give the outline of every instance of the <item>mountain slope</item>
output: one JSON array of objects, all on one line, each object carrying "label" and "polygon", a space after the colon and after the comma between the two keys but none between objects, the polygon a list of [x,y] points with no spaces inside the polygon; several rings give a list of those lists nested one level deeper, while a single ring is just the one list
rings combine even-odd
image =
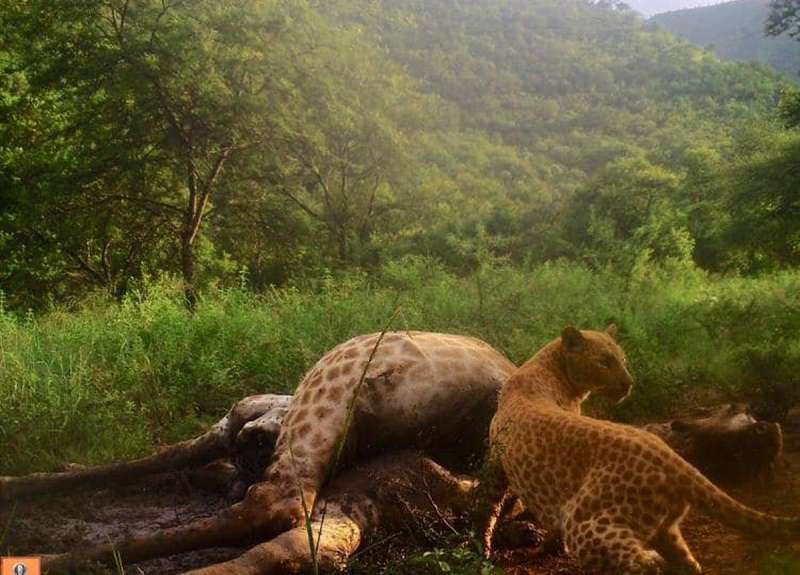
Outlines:
[{"label": "mountain slope", "polygon": [[[269,97],[282,104],[263,109],[275,131],[261,149],[226,166],[202,247],[209,276],[244,268],[256,286],[282,282],[302,269],[324,270],[349,265],[369,266],[411,254],[434,257],[457,269],[471,268],[486,249],[517,262],[542,262],[565,256],[601,264],[614,259],[627,269],[651,258],[684,262],[690,257],[708,269],[722,269],[727,262],[720,227],[729,217],[721,173],[738,159],[740,142],[764,142],[762,157],[769,160],[779,131],[775,106],[790,82],[765,66],[725,61],[611,3],[585,0],[368,0],[337,3],[266,3],[288,12],[278,28],[291,39],[262,56],[272,69]],[[0,122],[0,170],[12,176],[0,195],[14,208],[0,215],[0,259],[11,262],[18,293],[71,294],[75,254],[93,257],[98,270],[116,266],[117,273],[81,274],[79,287],[127,281],[128,269],[176,271],[174,224],[157,229],[159,242],[140,241],[131,229],[149,230],[154,218],[148,209],[131,209],[127,199],[145,194],[162,208],[186,205],[184,155],[175,153],[171,113],[151,113],[147,130],[140,126],[140,113],[117,113],[157,105],[146,82],[135,83],[138,101],[131,102],[125,64],[104,40],[94,47],[101,55],[88,70],[82,52],[66,51],[83,29],[83,13],[57,3],[52,12],[13,2],[26,16],[31,31],[54,24],[57,34],[13,43],[26,80],[7,83],[31,87],[24,100],[0,84],[0,99],[14,121]],[[155,24],[194,31],[169,34],[191,55],[197,43],[186,39],[213,29],[213,43],[238,34],[239,26],[204,29],[191,8],[201,4],[217,15],[214,0],[174,4],[174,21],[152,12]],[[182,65],[169,65],[196,93],[209,96],[209,118],[226,130],[227,123],[214,112],[214,97],[225,103],[249,74],[231,74],[208,86]],[[97,189],[120,190],[115,210],[95,210]],[[86,10],[95,10],[99,30],[108,25],[105,2],[94,0]],[[171,156],[168,164],[138,134],[152,135]],[[75,207],[68,218],[52,208],[54,196]],[[192,115],[195,101],[176,88],[176,97]],[[105,101],[113,96],[100,122],[94,101]],[[116,259],[105,258],[108,245],[116,248]],[[117,137],[138,135],[121,147]],[[141,160],[153,174],[142,179]],[[109,59],[124,67],[105,70]],[[40,239],[43,219],[50,235]],[[260,7],[263,2],[226,3]],[[106,84],[95,81],[102,69]]]},{"label": "mountain slope", "polygon": [[[684,208],[665,208],[685,196],[718,192],[694,189],[685,181],[692,169],[696,175],[732,148],[735,136],[751,125],[769,126],[784,81],[767,67],[720,61],[716,56],[643,21],[638,15],[579,0],[385,0],[374,26],[390,58],[402,65],[426,90],[441,99],[451,113],[416,142],[421,154],[435,165],[436,184],[427,187],[442,194],[442,201],[463,206],[456,217],[433,217],[425,232],[435,237],[470,236],[482,228],[501,241],[503,253],[545,259],[570,252],[563,237],[565,227],[579,221],[564,210],[582,190],[600,185],[610,187],[622,177],[631,177],[627,190],[647,190],[665,198],[658,214],[684,214]],[[616,227],[624,237],[645,223],[657,204],[641,199],[641,213],[620,215]],[[663,223],[663,230],[681,229],[685,221]],[[707,223],[697,223],[697,229],[711,230]],[[440,246],[430,248],[427,253],[441,253]],[[584,214],[594,208],[581,203]]]},{"label": "mountain slope", "polygon": [[564,183],[564,169],[590,174],[610,156],[634,146],[669,158],[689,142],[707,142],[713,147],[738,125],[771,113],[782,84],[776,75],[763,68],[725,62],[641,21],[638,17],[576,0],[443,0],[433,3],[423,0],[383,0],[385,22],[379,24],[390,57],[399,62],[428,89],[459,109],[462,127],[499,137],[507,144],[534,151],[537,159],[547,158],[561,166],[554,183]]},{"label": "mountain slope", "polygon": [[627,0],[626,3],[635,10],[648,17],[653,15],[671,11],[693,8],[718,3],[720,0]]},{"label": "mountain slope", "polygon": [[797,79],[800,78],[800,44],[787,36],[775,38],[764,36],[764,25],[769,11],[768,0],[736,0],[731,2],[705,7],[660,14],[650,20],[676,34],[700,46],[709,47],[722,58],[736,60],[754,60],[771,65],[776,69]]}]

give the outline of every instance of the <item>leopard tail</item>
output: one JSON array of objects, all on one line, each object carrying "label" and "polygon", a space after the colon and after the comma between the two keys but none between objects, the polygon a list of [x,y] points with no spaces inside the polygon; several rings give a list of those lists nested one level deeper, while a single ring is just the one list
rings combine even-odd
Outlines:
[{"label": "leopard tail", "polygon": [[800,537],[800,517],[784,517],[758,511],[741,503],[729,495],[709,480],[703,474],[688,463],[681,461],[687,467],[683,471],[689,471],[689,480],[683,487],[685,497],[688,503],[712,517],[727,525],[743,532],[758,535],[767,535],[785,538]]}]

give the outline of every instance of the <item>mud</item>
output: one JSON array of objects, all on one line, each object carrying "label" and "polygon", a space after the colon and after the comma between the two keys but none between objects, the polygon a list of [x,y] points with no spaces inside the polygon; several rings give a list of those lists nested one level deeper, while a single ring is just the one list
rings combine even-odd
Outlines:
[{"label": "mud", "polygon": [[[137,486],[105,490],[63,498],[55,496],[33,502],[20,502],[15,507],[0,510],[0,534],[4,528],[7,534],[0,550],[3,555],[29,555],[64,552],[92,544],[113,542],[130,536],[175,526],[215,514],[230,503],[224,495],[216,490],[196,484],[196,478],[182,472],[152,478]],[[243,549],[210,549],[141,563],[126,569],[126,573],[155,573],[169,575],[205,565],[230,559],[242,553]],[[97,566],[85,573],[111,573],[107,568]]]}]

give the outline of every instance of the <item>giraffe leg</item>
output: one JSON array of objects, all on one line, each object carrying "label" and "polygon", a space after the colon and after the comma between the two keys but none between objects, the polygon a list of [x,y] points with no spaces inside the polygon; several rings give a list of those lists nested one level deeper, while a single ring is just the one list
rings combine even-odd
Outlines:
[{"label": "giraffe leg", "polygon": [[[300,503],[300,490],[287,494],[277,486],[261,483],[252,486],[248,491],[245,499],[212,517],[200,520],[178,527],[129,538],[123,541],[111,542],[75,552],[45,557],[43,563],[47,571],[57,573],[73,569],[91,560],[112,565],[117,553],[127,561],[133,563],[153,558],[168,556],[189,551],[219,546],[234,546],[263,541],[296,526],[302,522],[303,515]],[[307,498],[315,497],[316,493],[304,493]]]},{"label": "giraffe leg", "polygon": [[259,441],[249,452],[257,452],[262,459],[270,455],[291,397],[266,394],[246,398],[238,402],[225,417],[200,436],[162,448],[156,453],[135,460],[111,463],[92,467],[81,467],[63,472],[51,473],[35,473],[27,476],[11,477],[0,476],[0,502],[34,497],[46,494],[67,494],[77,490],[110,485],[122,485],[136,482],[146,476],[188,468],[196,468],[221,457],[233,454],[238,456],[245,444],[253,444],[255,432],[260,432]]},{"label": "giraffe leg", "polygon": [[[319,515],[315,516],[308,526],[302,525],[289,530],[270,540],[254,547],[240,556],[227,562],[208,566],[191,572],[185,575],[296,575],[313,572],[315,562],[323,572],[339,572],[345,567],[349,557],[356,552],[364,537],[365,529],[350,513],[344,513],[338,505],[331,504],[324,519]],[[315,554],[311,554],[308,533],[309,527],[314,535]]]},{"label": "giraffe leg", "polygon": [[415,514],[435,502],[447,515],[448,510],[463,512],[470,507],[476,481],[467,477],[455,475],[420,453],[402,452],[381,457],[344,472],[326,486],[308,526],[301,524],[269,541],[256,546],[238,558],[191,572],[191,575],[297,575],[313,572],[314,561],[310,550],[309,529],[312,533],[317,562],[321,572],[340,572],[368,535],[373,534],[379,526],[389,532],[405,531],[415,522]]},{"label": "giraffe leg", "polygon": [[508,489],[508,481],[499,459],[494,453],[490,453],[480,475],[480,481],[475,491],[472,515],[472,523],[476,534],[481,537],[484,548],[484,555],[487,559],[491,556],[493,539],[498,520],[506,504],[514,500]]}]

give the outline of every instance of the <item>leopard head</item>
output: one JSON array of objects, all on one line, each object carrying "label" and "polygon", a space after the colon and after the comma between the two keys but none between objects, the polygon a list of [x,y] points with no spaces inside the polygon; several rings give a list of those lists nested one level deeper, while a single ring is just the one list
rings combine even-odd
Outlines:
[{"label": "leopard head", "polygon": [[572,326],[568,326],[563,329],[561,337],[561,351],[566,374],[570,384],[577,394],[597,393],[617,402],[623,401],[629,394],[633,386],[634,381],[627,368],[625,353],[616,341],[617,327],[612,324],[605,332],[595,331],[582,331]]}]

